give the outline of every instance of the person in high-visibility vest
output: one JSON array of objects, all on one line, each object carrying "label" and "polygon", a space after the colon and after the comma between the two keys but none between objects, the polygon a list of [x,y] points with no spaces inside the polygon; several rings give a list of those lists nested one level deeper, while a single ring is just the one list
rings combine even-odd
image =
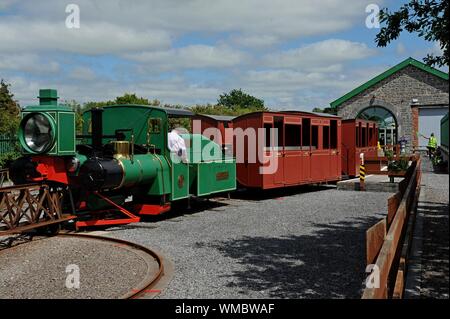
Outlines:
[{"label": "person in high-visibility vest", "polygon": [[428,151],[428,155],[431,159],[432,158],[436,150],[437,146],[437,140],[432,132],[429,138],[423,135],[422,136],[426,139],[428,139],[428,143],[427,147]]}]

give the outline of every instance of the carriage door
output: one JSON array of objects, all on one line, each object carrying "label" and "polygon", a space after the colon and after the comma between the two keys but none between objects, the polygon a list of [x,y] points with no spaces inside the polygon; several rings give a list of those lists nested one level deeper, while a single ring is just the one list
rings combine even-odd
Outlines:
[{"label": "carriage door", "polygon": [[285,180],[286,184],[291,185],[299,184],[301,181],[301,164],[302,160],[301,139],[301,117],[286,117],[285,119],[284,156],[284,170]]},{"label": "carriage door", "polygon": [[274,117],[274,127],[277,133],[277,144],[274,148],[274,151],[277,157],[278,167],[275,173],[274,178],[274,184],[284,184],[285,180],[284,175],[284,159],[285,155],[284,148],[284,117]]},{"label": "carriage door", "polygon": [[330,144],[330,168],[331,176],[335,176],[338,180],[341,174],[341,156],[339,153],[338,145],[340,145],[340,142],[338,140],[339,136],[338,135],[338,124],[340,125],[340,122],[338,123],[338,120],[331,120],[330,123],[330,136],[329,140]]},{"label": "carriage door", "polygon": [[302,133],[301,140],[302,138],[301,155],[301,181],[311,181],[311,118],[302,118]]}]

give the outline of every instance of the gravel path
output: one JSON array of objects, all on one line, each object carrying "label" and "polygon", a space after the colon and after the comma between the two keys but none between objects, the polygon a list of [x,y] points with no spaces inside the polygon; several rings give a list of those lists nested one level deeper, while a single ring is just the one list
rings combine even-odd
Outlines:
[{"label": "gravel path", "polygon": [[422,192],[417,212],[423,216],[422,252],[421,261],[421,277],[420,298],[449,298],[449,196],[449,174],[436,174],[432,172],[430,161],[423,156],[423,166],[424,173],[422,179]]},{"label": "gravel path", "polygon": [[306,187],[291,190],[289,196],[279,197],[282,192],[276,192],[252,195],[245,194],[233,199],[198,203],[192,212],[182,208],[175,208],[168,217],[155,222],[141,223],[108,229],[103,235],[115,237],[139,243],[157,250],[174,263],[174,277],[159,297],[164,298],[359,298],[363,288],[362,283],[365,277],[365,231],[385,215],[388,193],[337,191],[334,186],[322,187]]},{"label": "gravel path", "polygon": [[[77,238],[56,237],[38,239],[6,249],[0,251],[0,299],[7,298],[117,298],[129,292],[144,279],[147,269],[146,261],[136,252],[120,245]],[[66,267],[72,264],[79,266],[80,284],[78,289],[66,287]]]}]

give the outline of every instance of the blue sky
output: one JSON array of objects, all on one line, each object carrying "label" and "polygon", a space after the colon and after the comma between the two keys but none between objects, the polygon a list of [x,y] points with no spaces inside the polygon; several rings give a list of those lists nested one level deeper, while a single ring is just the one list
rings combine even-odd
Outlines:
[{"label": "blue sky", "polygon": [[[163,103],[190,105],[216,102],[219,95],[234,88],[239,88],[264,100],[267,106],[273,109],[293,109],[310,110],[314,107],[324,107],[350,90],[410,56],[420,60],[428,53],[440,53],[438,44],[426,42],[414,35],[405,34],[385,48],[377,48],[373,42],[378,29],[370,29],[365,26],[367,4],[397,9],[402,1],[318,0],[243,0],[239,1],[175,0],[150,1],[138,0],[72,0],[67,2],[58,0],[44,0],[38,1],[0,0],[0,77],[12,84],[12,90],[22,106],[34,102],[39,88],[57,88],[62,99],[82,102],[111,99],[128,91],[150,99],[160,99]],[[68,14],[64,11],[69,3],[76,4],[80,10],[80,28],[67,29],[65,23]]]}]

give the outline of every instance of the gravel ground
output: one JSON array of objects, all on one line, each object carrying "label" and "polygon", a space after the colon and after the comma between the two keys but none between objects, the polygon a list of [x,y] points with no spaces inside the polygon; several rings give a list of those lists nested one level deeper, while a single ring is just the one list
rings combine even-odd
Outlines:
[{"label": "gravel ground", "polygon": [[[136,252],[120,245],[76,238],[57,237],[38,239],[6,249],[0,250],[0,298],[116,298],[129,292],[144,279],[147,269],[146,261]],[[68,289],[65,284],[68,274],[65,267],[71,264],[78,264],[80,277],[80,289]]]},{"label": "gravel ground", "polygon": [[423,166],[424,173],[422,179],[422,195],[418,207],[418,213],[423,214],[423,219],[422,268],[422,279],[420,293],[421,298],[449,298],[449,194],[449,174],[436,174],[432,172],[430,161],[423,156]]},{"label": "gravel ground", "polygon": [[319,187],[305,187],[290,190],[288,195],[277,192],[252,194],[243,193],[230,200],[224,200],[198,203],[189,211],[182,208],[176,208],[164,218],[157,221],[146,222],[108,229],[103,235],[115,237],[139,243],[157,250],[174,263],[174,277],[159,298],[360,298],[365,276],[365,231],[385,215],[389,193],[339,191],[333,186]]}]

